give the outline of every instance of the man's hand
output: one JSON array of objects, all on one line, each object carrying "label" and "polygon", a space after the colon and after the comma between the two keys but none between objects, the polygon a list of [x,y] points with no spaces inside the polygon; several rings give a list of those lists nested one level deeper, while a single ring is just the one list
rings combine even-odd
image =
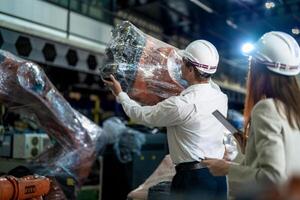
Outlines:
[{"label": "man's hand", "polygon": [[120,83],[115,79],[113,75],[110,75],[110,77],[111,81],[105,80],[102,81],[104,82],[106,86],[108,86],[110,90],[111,90],[114,95],[114,96],[118,96],[120,92],[121,94],[122,90]]},{"label": "man's hand", "polygon": [[228,174],[230,164],[229,163],[229,162],[222,159],[213,159],[207,158],[203,160],[202,159],[202,163],[207,166],[207,167],[211,173],[215,176],[224,176]]}]

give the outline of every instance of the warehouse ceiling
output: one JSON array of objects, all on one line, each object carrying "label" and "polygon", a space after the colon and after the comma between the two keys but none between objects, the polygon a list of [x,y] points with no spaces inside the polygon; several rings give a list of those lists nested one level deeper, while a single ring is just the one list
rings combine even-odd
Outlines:
[{"label": "warehouse ceiling", "polygon": [[[255,41],[264,33],[272,30],[283,31],[292,34],[292,28],[297,34],[299,30],[294,28],[300,28],[300,0],[275,0],[271,1],[255,0],[127,0],[129,1],[118,0],[116,10],[129,13],[134,13],[146,20],[158,26],[167,39],[175,35],[183,37],[189,41],[200,38],[209,40],[215,44],[225,57],[230,58],[235,57],[240,54],[240,46],[245,42],[250,41]],[[297,35],[292,35],[299,41],[300,37]]]}]

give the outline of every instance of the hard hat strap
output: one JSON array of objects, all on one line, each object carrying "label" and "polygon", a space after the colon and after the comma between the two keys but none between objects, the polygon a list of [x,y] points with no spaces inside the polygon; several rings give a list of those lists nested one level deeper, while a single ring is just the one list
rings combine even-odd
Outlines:
[{"label": "hard hat strap", "polygon": [[184,56],[183,60],[186,60],[194,66],[198,68],[201,68],[210,70],[214,70],[218,67],[216,66],[212,66],[204,64],[201,64],[197,62],[193,61],[188,58],[185,58]]},{"label": "hard hat strap", "polygon": [[254,58],[250,59],[257,63],[264,65],[267,67],[270,67],[275,69],[288,70],[297,70],[300,66],[292,66],[280,63],[272,62],[261,61],[257,59],[252,59]]}]

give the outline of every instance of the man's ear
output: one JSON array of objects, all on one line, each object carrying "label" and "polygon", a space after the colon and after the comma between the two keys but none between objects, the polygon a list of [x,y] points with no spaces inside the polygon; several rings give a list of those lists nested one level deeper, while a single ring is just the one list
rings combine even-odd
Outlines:
[{"label": "man's ear", "polygon": [[191,77],[195,78],[195,72],[193,68],[194,67],[190,67],[189,70],[189,77]]}]

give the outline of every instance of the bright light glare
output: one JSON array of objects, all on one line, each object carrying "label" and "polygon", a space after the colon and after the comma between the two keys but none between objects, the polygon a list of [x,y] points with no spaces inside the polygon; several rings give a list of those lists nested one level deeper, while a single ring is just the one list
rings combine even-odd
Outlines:
[{"label": "bright light glare", "polygon": [[250,43],[245,43],[242,47],[242,52],[245,53],[249,53],[254,49],[254,45]]},{"label": "bright light glare", "polygon": [[269,1],[265,3],[265,7],[268,9],[270,9],[275,7],[275,3],[271,1]]},{"label": "bright light glare", "polygon": [[293,34],[298,35],[300,34],[300,32],[299,28],[293,28],[292,31]]}]

